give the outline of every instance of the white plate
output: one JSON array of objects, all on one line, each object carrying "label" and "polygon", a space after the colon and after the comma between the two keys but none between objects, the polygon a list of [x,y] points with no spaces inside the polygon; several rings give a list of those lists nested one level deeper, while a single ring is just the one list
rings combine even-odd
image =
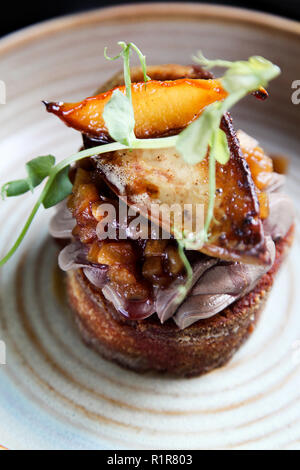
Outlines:
[{"label": "white plate", "polygon": [[[10,449],[201,448],[300,448],[300,343],[299,232],[288,260],[280,272],[270,299],[254,334],[228,365],[201,378],[178,380],[148,375],[136,375],[104,360],[82,344],[65,301],[62,277],[58,277],[56,265],[56,248],[46,233],[50,212],[41,211],[23,245],[15,256],[0,272],[0,338],[6,342],[7,365],[0,365],[0,443]],[[130,6],[92,12],[51,21],[14,34],[0,41],[0,77],[7,85],[7,105],[1,105],[0,124],[0,160],[1,182],[22,177],[26,160],[38,155],[51,153],[62,159],[80,146],[80,136],[47,113],[40,101],[44,99],[77,100],[89,95],[121,65],[103,60],[103,47],[108,45],[110,55],[117,51],[117,40],[132,40],[146,53],[149,63],[179,62],[189,64],[191,54],[201,48],[207,56],[234,59],[260,54],[279,64],[283,70],[282,76],[272,84],[270,99],[264,104],[250,97],[234,112],[236,126],[256,136],[267,150],[288,155],[291,160],[288,190],[295,200],[299,216],[300,183],[298,150],[299,145],[300,106],[291,104],[291,82],[300,78],[300,28],[298,23],[243,10],[184,3]],[[36,197],[26,196],[1,203],[1,250],[2,254],[16,237]]]}]

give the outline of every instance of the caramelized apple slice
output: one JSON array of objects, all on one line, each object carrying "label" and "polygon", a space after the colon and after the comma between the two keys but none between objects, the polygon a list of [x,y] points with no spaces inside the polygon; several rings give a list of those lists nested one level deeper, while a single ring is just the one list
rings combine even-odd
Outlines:
[{"label": "caramelized apple slice", "polygon": [[[132,84],[132,98],[136,123],[135,133],[138,138],[153,137],[171,132],[175,132],[185,127],[198,116],[205,107],[213,102],[222,100],[226,97],[226,93],[222,87],[219,80],[187,79],[160,81],[152,80],[146,83],[142,82]],[[113,89],[96,96],[87,98],[79,103],[46,103],[47,110],[57,115],[69,126],[91,136],[95,137],[108,133],[102,116],[105,104],[111,99]],[[125,94],[125,86],[120,86],[116,88]]]},{"label": "caramelized apple slice", "polygon": [[[182,221],[171,211],[171,223],[167,225],[170,206],[179,205],[186,219],[191,221],[192,232],[197,226],[198,208],[202,206],[206,217],[208,205],[209,186],[208,167],[208,158],[194,166],[187,164],[174,148],[165,149],[127,150],[104,154],[96,157],[97,165],[107,182],[117,195],[145,216],[172,233],[182,228]],[[214,213],[215,220],[211,223],[209,242],[202,247],[201,251],[209,255],[223,259],[253,263],[264,263],[269,261],[265,245],[264,235],[259,214],[259,206],[252,178],[246,163],[241,154],[228,116],[223,119],[222,127],[229,136],[229,143],[231,151],[231,158],[225,166],[217,164],[216,173],[216,193]],[[156,204],[159,210],[154,212],[152,204]]]}]

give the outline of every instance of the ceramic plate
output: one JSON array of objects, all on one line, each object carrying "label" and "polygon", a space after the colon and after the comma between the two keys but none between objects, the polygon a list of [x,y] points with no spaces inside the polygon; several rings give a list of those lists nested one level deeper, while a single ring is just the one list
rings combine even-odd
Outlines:
[{"label": "ceramic plate", "polygon": [[[131,373],[105,361],[81,342],[65,299],[62,277],[57,270],[57,249],[46,233],[50,212],[41,211],[23,245],[14,258],[0,271],[0,338],[6,344],[6,365],[0,365],[0,444],[11,449],[73,449],[140,448],[199,449],[300,448],[300,314],[299,263],[300,244],[298,229],[291,255],[279,274],[274,289],[255,333],[226,366],[203,377],[186,380]],[[41,99],[75,101],[89,95],[119,68],[120,64],[104,61],[103,48],[108,45],[110,54],[117,52],[117,40],[135,41],[147,56],[149,63],[191,63],[191,54],[201,48],[208,57],[239,59],[258,53],[280,65],[283,73],[270,87],[270,99],[263,103],[249,97],[234,112],[236,126],[255,136],[268,151],[286,155],[291,159],[287,188],[296,203],[299,218],[300,182],[299,137],[300,105],[291,104],[292,82],[300,78],[300,24],[245,10],[186,4],[149,4],[100,10],[47,22],[6,37],[0,41],[0,77],[6,84],[6,104],[0,106],[0,162],[1,182],[24,176],[24,163],[35,156],[51,153],[62,159],[80,146],[80,136],[46,113]],[[32,195],[1,203],[1,253],[15,239],[33,203]]]}]

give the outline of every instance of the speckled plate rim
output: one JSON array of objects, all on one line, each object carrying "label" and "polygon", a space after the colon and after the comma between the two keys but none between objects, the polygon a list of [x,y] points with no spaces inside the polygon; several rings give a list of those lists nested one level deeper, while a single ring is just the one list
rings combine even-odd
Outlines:
[{"label": "speckled plate rim", "polygon": [[[300,22],[283,18],[272,14],[263,13],[253,10],[219,5],[187,3],[173,3],[160,2],[156,3],[144,3],[110,7],[94,9],[86,12],[63,16],[35,24],[15,32],[7,35],[0,39],[0,55],[4,55],[8,54],[12,51],[31,42],[35,42],[38,38],[50,36],[60,31],[70,29],[79,28],[84,25],[94,24],[98,23],[115,24],[125,19],[127,22],[166,21],[175,21],[184,17],[189,21],[196,22],[206,20],[210,20],[243,24],[247,24],[260,29],[276,31],[276,33],[281,34],[295,36],[300,38]],[[0,450],[9,450],[5,447],[0,445]]]},{"label": "speckled plate rim", "polygon": [[205,19],[211,19],[220,21],[246,23],[259,28],[267,29],[274,29],[279,33],[295,35],[300,37],[300,22],[274,15],[244,8],[230,7],[219,5],[187,3],[173,3],[160,2],[156,3],[143,3],[94,9],[86,12],[67,15],[38,23],[7,35],[0,39],[0,54],[4,54],[17,47],[36,40],[40,36],[52,35],[59,31],[71,28],[76,28],[87,24],[117,22],[125,19],[128,21],[137,22],[153,20],[166,21],[172,21],[184,17],[194,22]]}]

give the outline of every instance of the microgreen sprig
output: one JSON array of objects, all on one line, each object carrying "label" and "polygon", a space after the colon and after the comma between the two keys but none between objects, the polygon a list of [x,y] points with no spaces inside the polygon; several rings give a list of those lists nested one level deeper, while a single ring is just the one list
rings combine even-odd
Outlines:
[{"label": "microgreen sprig", "polygon": [[49,174],[52,168],[55,163],[55,158],[51,155],[38,157],[26,163],[27,178],[22,179],[9,182],[4,185],[1,190],[1,194],[2,198],[20,195],[25,193],[30,190],[33,192],[34,188],[40,184]]},{"label": "microgreen sprig", "polygon": [[132,48],[136,52],[139,58],[143,72],[145,83],[150,80],[146,72],[146,58],[135,44],[131,42],[127,44],[121,40],[118,44],[122,49],[118,55],[114,57],[109,57],[107,54],[107,48],[104,49],[104,55],[106,59],[114,61],[122,56],[123,58],[123,70],[126,94],[125,96],[120,90],[114,90],[111,98],[104,108],[103,117],[110,135],[115,140],[132,148],[136,139],[134,132],[135,123],[133,106],[132,101],[130,62],[130,53]]},{"label": "microgreen sprig", "polygon": [[[22,242],[33,220],[41,205],[47,209],[57,204],[64,199],[71,193],[72,185],[69,180],[68,175],[70,165],[81,159],[104,153],[127,149],[128,147],[118,142],[103,145],[80,151],[63,160],[51,168],[47,181],[22,230],[19,236],[14,244],[7,254],[0,260],[0,267],[6,263],[11,258]],[[8,197],[17,196],[21,194],[18,185],[18,181],[26,181],[24,180],[17,180],[3,185],[1,192]],[[164,148],[172,146],[168,141],[164,141],[161,145],[157,145],[157,142],[153,142],[153,148]],[[139,141],[135,144],[135,148],[146,148],[146,143],[143,139],[139,139]]]},{"label": "microgreen sprig", "polygon": [[192,286],[193,276],[193,270],[191,265],[186,255],[185,250],[185,245],[183,241],[179,239],[177,239],[178,248],[178,252],[183,264],[186,271],[186,280],[184,285],[179,286],[178,291],[177,303],[179,304],[183,301],[187,294],[190,290]]},{"label": "microgreen sprig", "polygon": [[123,58],[123,69],[126,92],[127,97],[131,100],[131,83],[130,60],[130,53],[132,48],[136,52],[140,61],[143,73],[145,83],[152,79],[147,75],[146,58],[141,51],[134,43],[130,42],[127,44],[123,41],[119,41],[117,45],[120,45],[122,49],[120,53],[114,57],[107,56],[107,47],[105,47],[104,52],[104,56],[107,60],[114,61],[118,59],[122,56]]},{"label": "microgreen sprig", "polygon": [[[103,115],[109,133],[116,142],[95,147],[78,152],[55,165],[55,158],[50,155],[35,158],[26,164],[27,177],[23,179],[9,182],[3,185],[1,191],[2,196],[12,197],[20,195],[35,188],[46,180],[45,185],[37,201],[16,242],[4,258],[0,262],[0,266],[6,263],[19,247],[41,205],[47,208],[52,207],[69,195],[73,189],[68,177],[69,166],[78,160],[100,154],[129,148],[148,149],[175,147],[187,163],[195,165],[209,155],[209,201],[204,230],[196,239],[197,246],[193,243],[193,249],[198,249],[207,241],[209,229],[213,215],[215,192],[215,176],[216,160],[221,164],[226,164],[230,156],[226,135],[220,128],[220,122],[224,113],[228,111],[232,106],[247,94],[267,84],[280,73],[280,68],[261,57],[252,57],[247,61],[230,62],[217,60],[211,61],[207,59],[200,53],[194,58],[201,65],[208,68],[220,66],[228,69],[220,80],[228,95],[224,101],[211,104],[202,112],[199,118],[192,123],[182,132],[177,136],[152,139],[137,139],[134,134],[134,115],[132,103],[130,66],[129,62],[131,49],[137,53],[141,63],[145,82],[151,79],[147,76],[145,57],[137,46],[132,43],[118,42],[122,49],[116,57],[108,57],[106,48],[104,54],[107,59],[114,60],[122,56],[124,61],[124,76],[126,96],[118,90],[114,91],[112,97],[105,107]],[[178,237],[179,252],[187,272],[187,283],[185,289],[191,283],[192,269],[183,250],[191,246],[190,237]]]}]

